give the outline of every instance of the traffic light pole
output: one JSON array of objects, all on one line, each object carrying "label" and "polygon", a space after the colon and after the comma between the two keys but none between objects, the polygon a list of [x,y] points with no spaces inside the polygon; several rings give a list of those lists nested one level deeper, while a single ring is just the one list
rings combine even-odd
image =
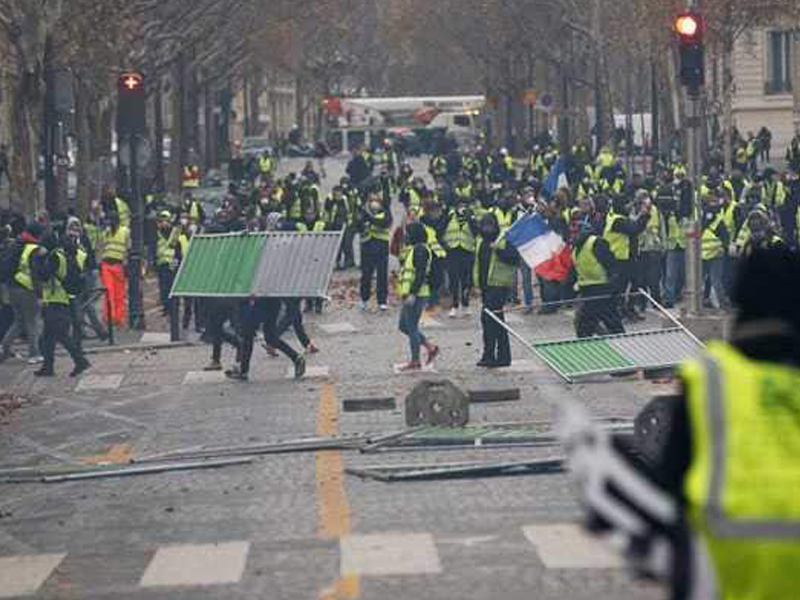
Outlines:
[{"label": "traffic light pole", "polygon": [[131,249],[129,259],[129,326],[135,330],[145,330],[145,316],[143,308],[142,263],[144,251],[144,211],[142,195],[140,189],[138,167],[139,135],[129,135],[130,164],[129,180],[130,184],[131,216]]},{"label": "traffic light pole", "polygon": [[700,99],[695,90],[691,90],[689,95],[692,108],[692,115],[688,124],[687,137],[688,163],[692,192],[692,211],[689,228],[687,232],[685,259],[686,267],[687,311],[691,316],[699,316],[702,311],[703,287],[702,258],[702,235],[701,210],[699,194],[700,182],[700,124]]}]

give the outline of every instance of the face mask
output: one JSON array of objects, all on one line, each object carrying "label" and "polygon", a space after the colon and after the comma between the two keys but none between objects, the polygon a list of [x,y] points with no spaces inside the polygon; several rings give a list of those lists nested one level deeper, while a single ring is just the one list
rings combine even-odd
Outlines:
[{"label": "face mask", "polygon": [[181,226],[186,227],[188,224],[188,219],[181,219],[180,222]]},{"label": "face mask", "polygon": [[196,233],[197,229],[197,225],[193,224],[191,224],[188,229],[189,233],[193,235],[194,234]]}]

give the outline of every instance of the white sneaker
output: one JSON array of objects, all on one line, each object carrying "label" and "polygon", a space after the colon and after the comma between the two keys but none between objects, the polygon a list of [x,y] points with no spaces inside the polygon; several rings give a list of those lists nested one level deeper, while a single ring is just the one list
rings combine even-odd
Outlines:
[{"label": "white sneaker", "polygon": [[388,311],[389,309],[388,305],[384,304],[380,304],[382,305],[379,305],[379,310],[382,311]]},{"label": "white sneaker", "polygon": [[456,308],[452,308],[449,312],[448,316],[452,319],[457,318],[458,314],[458,312]]},{"label": "white sneaker", "polygon": [[368,311],[368,303],[363,301],[362,301],[360,306],[362,311]]},{"label": "white sneaker", "polygon": [[33,365],[43,363],[45,359],[41,356],[36,356],[34,357],[30,357],[27,362],[27,364]]}]

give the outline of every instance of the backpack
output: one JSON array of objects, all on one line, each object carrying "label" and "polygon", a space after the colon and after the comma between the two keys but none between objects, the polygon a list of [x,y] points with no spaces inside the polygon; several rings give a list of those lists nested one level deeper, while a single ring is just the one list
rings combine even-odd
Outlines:
[{"label": "backpack", "polygon": [[18,242],[14,242],[0,253],[0,283],[4,284],[12,282],[15,275],[18,269],[22,254],[24,250],[24,244]]},{"label": "backpack", "polygon": [[74,254],[71,254],[66,256],[67,264],[66,274],[62,281],[62,285],[67,294],[74,296],[78,296],[84,292],[85,284],[84,274],[80,267]]}]

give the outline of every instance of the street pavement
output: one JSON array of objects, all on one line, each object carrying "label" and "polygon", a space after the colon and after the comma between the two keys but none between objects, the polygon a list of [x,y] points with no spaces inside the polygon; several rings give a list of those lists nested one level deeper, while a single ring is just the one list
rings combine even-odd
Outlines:
[{"label": "street pavement", "polygon": [[[332,451],[264,456],[250,464],[217,469],[54,484],[37,483],[0,486],[0,598],[107,599],[397,599],[401,598],[583,600],[602,598],[646,600],[664,597],[659,590],[630,578],[615,555],[580,531],[580,509],[569,476],[558,474],[444,481],[384,483],[352,478],[343,469],[364,465],[536,459],[559,454],[557,447],[524,450],[418,451],[361,455],[356,452]],[[202,372],[211,348],[200,344],[167,348],[133,343],[126,351],[94,353],[93,368],[78,379],[67,378],[68,358],[57,360],[58,379],[39,381],[24,363],[0,364],[0,387],[27,400],[0,429],[0,467],[124,462],[132,457],[191,447],[238,445],[309,437],[403,430],[403,400],[416,383],[427,378],[448,378],[464,390],[521,388],[521,401],[471,407],[471,423],[551,420],[565,401],[579,401],[597,416],[633,416],[653,394],[669,392],[670,387],[632,378],[623,380],[601,377],[570,386],[516,343],[513,368],[490,372],[475,368],[480,348],[478,315],[451,321],[443,311],[429,317],[426,331],[443,349],[434,374],[396,376],[392,366],[408,359],[405,339],[397,331],[398,301],[388,314],[359,311],[354,294],[357,271],[336,274],[332,301],[321,316],[307,316],[308,331],[322,352],[309,357],[311,376],[297,382],[287,377],[291,364],[257,348],[249,384],[236,383]],[[517,316],[514,326],[527,338],[572,337],[570,313],[549,316]],[[397,410],[344,412],[343,400],[393,396]],[[230,365],[233,355],[228,347],[223,360]]]}]

